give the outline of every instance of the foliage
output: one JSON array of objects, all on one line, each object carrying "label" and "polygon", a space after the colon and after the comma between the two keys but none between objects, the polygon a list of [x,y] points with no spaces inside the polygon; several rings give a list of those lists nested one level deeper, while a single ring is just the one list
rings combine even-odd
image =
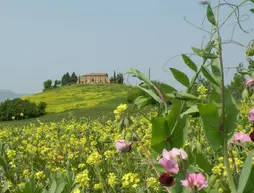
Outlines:
[{"label": "foliage", "polygon": [[23,100],[19,98],[18,98],[11,100],[7,100],[4,102],[0,104],[0,120],[2,121],[15,120],[13,119],[19,120],[24,119],[33,118],[41,116],[45,114],[46,103],[45,102],[41,102],[37,104],[31,102],[27,100]]},{"label": "foliage", "polygon": [[76,72],[73,72],[70,78],[70,83],[72,84],[76,84],[78,80],[78,78],[76,74],[74,73]]},{"label": "foliage", "polygon": [[55,80],[53,88],[54,87],[55,88],[61,85],[61,80]]},{"label": "foliage", "polygon": [[[161,172],[160,179],[161,184],[168,187],[172,186],[171,191],[176,192],[183,192],[183,186],[188,187],[192,193],[200,191],[207,192],[243,192],[247,189],[253,191],[252,186],[248,183],[251,179],[252,159],[252,152],[247,157],[243,150],[235,149],[234,144],[237,140],[243,141],[239,136],[250,143],[251,139],[248,134],[240,133],[235,133],[239,119],[240,108],[230,89],[235,89],[236,84],[232,83],[228,88],[225,87],[224,80],[224,60],[222,52],[222,47],[223,41],[220,35],[222,28],[231,16],[239,10],[249,0],[245,0],[238,5],[227,4],[232,8],[232,12],[222,20],[219,13],[224,4],[219,4],[214,8],[207,2],[207,9],[206,18],[211,25],[211,38],[203,49],[192,47],[194,54],[203,60],[199,67],[189,56],[183,54],[182,56],[185,66],[196,73],[192,79],[182,71],[178,69],[170,67],[169,69],[175,79],[186,88],[186,92],[180,92],[168,85],[171,89],[165,92],[159,89],[155,84],[139,71],[135,69],[131,69],[127,72],[135,77],[139,78],[144,84],[138,87],[155,100],[158,104],[158,116],[152,119],[152,131],[151,148],[158,153],[161,152],[163,156],[159,163],[164,167],[166,173]],[[189,122],[185,117],[189,115],[199,118],[201,126],[198,132],[199,140],[195,141],[187,151],[191,162],[183,163],[187,156],[175,158],[176,152],[181,155],[183,151],[175,148],[183,148],[188,138],[187,134]],[[213,182],[213,176],[210,169],[210,160],[199,158],[205,156],[204,149],[199,148],[201,139],[206,145],[213,155],[218,157],[224,164],[224,175],[226,178],[220,182]],[[254,41],[251,41],[246,50],[246,57],[254,56]],[[136,103],[141,108],[150,102],[143,96],[137,98]],[[235,162],[237,152],[242,154],[242,160],[238,162],[238,169]],[[196,180],[183,180],[195,175],[199,175],[201,181]],[[233,80],[242,86],[244,83],[238,76]],[[203,82],[201,77],[204,77],[204,83],[208,83],[207,87],[203,85],[197,86],[199,82]],[[194,172],[201,172],[206,174],[207,182],[201,173],[197,174],[192,173],[195,166]],[[175,183],[169,183],[165,180],[165,176],[171,181],[175,178]],[[249,83],[252,90],[254,82],[252,72],[252,79]],[[237,16],[238,23],[242,31],[244,31],[239,21]],[[231,150],[235,150],[235,155]],[[250,121],[254,121],[253,117]],[[205,188],[208,184],[209,188]],[[230,166],[234,164],[233,168]],[[170,192],[168,188],[165,189]],[[204,137],[205,141],[201,138]],[[254,131],[251,135],[254,135]]]},{"label": "foliage", "polygon": [[237,101],[240,101],[242,97],[242,93],[245,88],[245,79],[244,75],[239,73],[239,72],[243,71],[243,65],[242,63],[238,65],[236,69],[237,69],[235,74],[234,75],[233,79],[229,85],[227,85],[227,89],[230,91]]},{"label": "foliage", "polygon": [[114,74],[111,78],[110,76],[110,83],[123,84],[124,82],[124,78],[122,73],[117,73],[117,75],[114,69]]},{"label": "foliage", "polygon": [[71,83],[71,78],[69,73],[68,72],[62,76],[62,81],[61,79],[62,86],[70,85]]},{"label": "foliage", "polygon": [[45,81],[44,84],[44,90],[43,91],[47,90],[52,88],[52,80],[48,79],[50,80]]}]

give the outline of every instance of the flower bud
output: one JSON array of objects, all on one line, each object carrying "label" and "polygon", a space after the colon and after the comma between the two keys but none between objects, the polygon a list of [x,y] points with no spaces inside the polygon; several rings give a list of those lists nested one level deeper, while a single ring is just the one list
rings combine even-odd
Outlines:
[{"label": "flower bud", "polygon": [[128,143],[124,140],[116,140],[115,143],[116,149],[121,152],[129,152],[131,149],[131,144]]},{"label": "flower bud", "polygon": [[169,173],[163,173],[159,178],[159,182],[164,186],[169,187],[174,185],[174,177]]},{"label": "flower bud", "polygon": [[253,130],[250,134],[250,138],[252,142],[253,141],[254,143],[254,132]]}]

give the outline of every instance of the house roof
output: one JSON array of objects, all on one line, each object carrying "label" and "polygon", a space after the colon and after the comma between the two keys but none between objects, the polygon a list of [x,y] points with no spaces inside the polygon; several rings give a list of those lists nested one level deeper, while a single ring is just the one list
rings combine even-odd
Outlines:
[{"label": "house roof", "polygon": [[83,75],[85,76],[107,76],[109,74],[105,73],[90,73],[88,74]]}]

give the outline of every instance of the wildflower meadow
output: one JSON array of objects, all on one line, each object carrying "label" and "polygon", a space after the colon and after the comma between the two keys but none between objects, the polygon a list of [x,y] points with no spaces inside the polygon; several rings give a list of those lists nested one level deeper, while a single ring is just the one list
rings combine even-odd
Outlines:
[{"label": "wildflower meadow", "polygon": [[[202,6],[206,6],[207,13],[205,19],[211,27],[209,40],[203,48],[192,48],[193,54],[202,62],[198,66],[188,54],[181,55],[187,69],[193,72],[193,77],[189,76],[184,72],[172,67],[169,70],[175,78],[187,91],[179,91],[170,85],[163,91],[141,72],[135,69],[129,69],[127,73],[143,81],[138,87],[148,95],[136,97],[135,104],[139,109],[139,113],[134,115],[128,112],[128,104],[119,104],[114,111],[114,120],[81,118],[44,123],[38,119],[38,125],[30,124],[21,127],[13,125],[0,125],[0,164],[1,192],[32,193],[100,193],[160,193],[164,192],[173,193],[254,193],[254,104],[253,99],[254,73],[249,71],[241,72],[248,76],[241,100],[237,101],[229,90],[225,87],[224,74],[223,40],[220,34],[226,23],[236,14],[237,26],[245,33],[238,14],[242,7],[250,6],[249,13],[254,13],[254,0],[245,0],[236,5],[219,1],[218,5],[212,8],[208,1],[201,1]],[[198,86],[195,96],[191,91],[200,74],[211,84],[211,92],[203,85]],[[254,40],[246,46],[245,57],[254,57]],[[220,12],[225,6],[229,6],[232,11],[224,18],[220,17]],[[150,105],[151,96],[156,102],[149,112],[144,112],[143,108]]]}]

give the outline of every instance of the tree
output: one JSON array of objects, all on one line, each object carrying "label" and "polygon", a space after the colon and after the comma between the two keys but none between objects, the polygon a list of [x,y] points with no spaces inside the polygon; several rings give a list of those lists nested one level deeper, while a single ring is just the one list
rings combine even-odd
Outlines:
[{"label": "tree", "polygon": [[67,73],[63,75],[62,80],[62,86],[68,85],[71,84],[71,78],[69,74],[70,73]]},{"label": "tree", "polygon": [[76,84],[78,80],[78,78],[75,73],[74,71],[71,76],[70,81],[72,84]]},{"label": "tree", "polygon": [[56,87],[61,85],[61,80],[55,80],[54,85],[53,87],[56,88]]},{"label": "tree", "polygon": [[44,90],[43,91],[47,90],[52,88],[52,80],[48,79],[50,80],[45,81],[44,84]]},{"label": "tree", "polygon": [[45,114],[46,103],[44,102],[40,102],[39,104],[33,103],[28,100],[27,99],[23,100],[20,98],[15,98],[17,99],[7,100],[5,101],[0,104],[0,121],[6,121],[16,119],[14,120],[19,120],[23,119],[32,118],[38,117]]},{"label": "tree", "polygon": [[114,69],[114,73],[113,78],[115,82],[116,80],[116,73]]},{"label": "tree", "polygon": [[244,75],[239,73],[240,72],[244,69],[242,63],[241,63],[237,66],[236,73],[234,75],[233,79],[230,84],[226,86],[229,91],[230,91],[237,101],[240,101],[242,97],[242,93],[245,87],[245,79]]},{"label": "tree", "polygon": [[70,85],[71,83],[71,77],[69,73],[67,71],[66,75],[66,79],[67,85]]},{"label": "tree", "polygon": [[121,73],[117,74],[116,83],[119,84],[123,84],[124,80],[123,75],[124,74]]},{"label": "tree", "polygon": [[63,86],[67,84],[66,78],[66,74],[65,73],[62,77],[61,82],[62,84],[61,85]]}]

